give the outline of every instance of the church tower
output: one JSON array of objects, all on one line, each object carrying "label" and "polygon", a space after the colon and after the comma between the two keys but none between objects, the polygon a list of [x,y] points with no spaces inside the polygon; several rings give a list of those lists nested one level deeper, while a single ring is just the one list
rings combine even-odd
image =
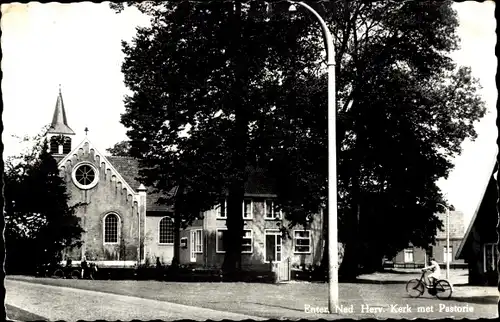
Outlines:
[{"label": "church tower", "polygon": [[67,154],[72,150],[71,141],[72,141],[71,136],[75,135],[74,131],[68,126],[66,114],[65,110],[60,85],[59,88],[59,93],[57,99],[52,121],[50,127],[47,132],[47,138],[49,142],[50,149],[50,153],[54,155],[62,155]]}]

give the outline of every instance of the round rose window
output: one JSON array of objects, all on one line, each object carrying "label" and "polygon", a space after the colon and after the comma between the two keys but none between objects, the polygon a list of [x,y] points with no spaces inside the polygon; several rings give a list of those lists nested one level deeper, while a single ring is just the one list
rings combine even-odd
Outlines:
[{"label": "round rose window", "polygon": [[97,184],[98,179],[98,175],[97,170],[93,165],[87,163],[83,163],[76,166],[73,172],[72,177],[74,182],[76,186],[82,189],[89,189],[93,187]]}]

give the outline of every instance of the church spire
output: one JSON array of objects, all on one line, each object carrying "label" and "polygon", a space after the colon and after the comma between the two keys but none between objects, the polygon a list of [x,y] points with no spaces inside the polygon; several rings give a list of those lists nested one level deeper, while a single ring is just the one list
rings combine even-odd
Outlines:
[{"label": "church spire", "polygon": [[74,135],[74,131],[68,126],[67,121],[66,114],[62,97],[61,89],[61,85],[59,83],[59,93],[57,99],[55,108],[51,125],[47,133],[57,134],[61,134]]}]

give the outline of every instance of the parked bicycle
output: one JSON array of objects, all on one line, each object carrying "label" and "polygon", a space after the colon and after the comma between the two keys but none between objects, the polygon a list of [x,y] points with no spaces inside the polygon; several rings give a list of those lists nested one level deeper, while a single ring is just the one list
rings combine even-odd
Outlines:
[{"label": "parked bicycle", "polygon": [[69,267],[71,268],[60,268],[55,270],[53,274],[53,277],[57,279],[63,278],[70,279],[78,279],[80,276],[80,270],[76,269]]},{"label": "parked bicycle", "polygon": [[426,289],[430,295],[435,296],[440,299],[448,299],[451,297],[453,290],[452,285],[446,280],[438,279],[440,280],[435,281],[434,285],[428,285],[425,279],[425,270],[422,270],[422,274],[420,279],[413,279],[409,281],[406,285],[406,290],[410,296],[414,298],[419,297],[423,294]]}]

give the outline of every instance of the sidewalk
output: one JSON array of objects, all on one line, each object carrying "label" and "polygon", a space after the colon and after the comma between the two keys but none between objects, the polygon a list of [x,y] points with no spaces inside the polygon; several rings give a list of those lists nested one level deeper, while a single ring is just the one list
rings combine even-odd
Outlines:
[{"label": "sidewalk", "polygon": [[[447,280],[453,285],[453,298],[487,297],[500,296],[496,286],[474,286],[468,285],[468,270],[450,270],[450,278]],[[398,270],[394,269],[390,271],[363,275],[360,275],[358,279],[360,282],[367,281],[380,282],[381,284],[390,283],[405,283],[414,278],[419,279],[421,275],[421,269],[414,269]],[[444,278],[445,273],[443,272],[442,280]]]},{"label": "sidewalk", "polygon": [[[366,280],[386,282],[406,282],[411,279],[415,278],[419,279],[422,273],[420,269],[392,269],[385,272],[380,272],[369,274],[360,275],[358,278],[360,280]],[[448,280],[454,285],[466,285],[468,282],[468,271],[461,269],[450,270],[450,276]],[[445,280],[445,273],[443,270],[441,273],[441,278]]]}]

